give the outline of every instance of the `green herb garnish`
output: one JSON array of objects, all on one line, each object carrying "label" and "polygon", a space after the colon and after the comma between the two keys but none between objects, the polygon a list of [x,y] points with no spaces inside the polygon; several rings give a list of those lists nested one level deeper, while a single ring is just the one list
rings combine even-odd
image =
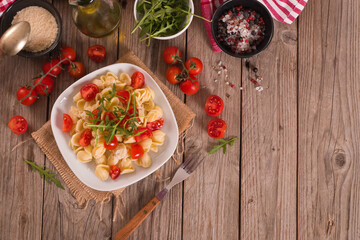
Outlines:
[{"label": "green herb garnish", "polygon": [[227,145],[233,146],[234,142],[239,138],[237,137],[233,137],[229,139],[215,139],[222,143],[219,144],[214,146],[209,152],[209,154],[213,154],[222,148],[223,148],[223,154],[225,154],[227,149]]},{"label": "green herb garnish", "polygon": [[37,165],[35,162],[29,161],[25,159],[24,161],[28,164],[30,165],[33,170],[37,170],[42,178],[46,177],[45,178],[45,179],[49,184],[53,183],[58,187],[62,189],[64,189],[64,188],[58,179],[55,177],[56,173],[52,173],[51,174],[50,169],[45,169],[45,166],[42,167]]}]

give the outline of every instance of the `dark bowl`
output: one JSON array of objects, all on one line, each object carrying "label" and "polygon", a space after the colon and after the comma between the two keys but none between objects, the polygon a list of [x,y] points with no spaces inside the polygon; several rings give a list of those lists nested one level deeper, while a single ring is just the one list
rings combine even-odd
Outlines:
[{"label": "dark bowl", "polygon": [[24,50],[20,51],[17,55],[24,57],[37,57],[42,56],[48,53],[54,49],[58,44],[60,40],[62,29],[62,21],[59,13],[56,9],[51,3],[41,0],[17,0],[9,7],[7,9],[4,13],[1,22],[0,29],[1,35],[10,27],[14,17],[19,11],[27,7],[32,6],[38,6],[43,8],[47,10],[55,17],[58,27],[58,33],[56,38],[53,44],[48,48],[44,50],[37,52],[29,52]]},{"label": "dark bowl", "polygon": [[[215,12],[212,19],[212,25],[211,23],[213,37],[218,46],[226,53],[232,56],[240,58],[248,58],[256,55],[265,50],[270,43],[272,39],[274,30],[274,25],[272,17],[270,13],[266,7],[258,1],[254,0],[229,0],[220,5]],[[259,43],[256,47],[256,49],[249,53],[241,53],[241,54],[233,52],[230,48],[218,40],[216,36],[218,31],[217,23],[222,14],[237,6],[243,6],[243,8],[248,9],[254,10],[261,15],[265,23],[265,33],[263,41]]]}]

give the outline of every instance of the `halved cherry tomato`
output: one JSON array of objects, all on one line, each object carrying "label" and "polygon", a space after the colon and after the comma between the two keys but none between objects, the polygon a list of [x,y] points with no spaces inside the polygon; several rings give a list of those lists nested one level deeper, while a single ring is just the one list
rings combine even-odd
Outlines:
[{"label": "halved cherry tomato", "polygon": [[164,123],[164,119],[162,118],[161,118],[157,120],[152,122],[147,123],[146,127],[151,131],[154,131],[162,128]]},{"label": "halved cherry tomato", "polygon": [[144,73],[142,73],[138,71],[134,73],[133,74],[131,77],[131,87],[133,87],[135,89],[142,88],[144,86],[145,82],[145,78],[143,74]]},{"label": "halved cherry tomato", "polygon": [[22,134],[27,131],[28,125],[26,119],[21,116],[18,116],[18,115],[11,118],[8,123],[8,127],[10,128],[13,133],[18,134],[16,135]]},{"label": "halved cherry tomato", "polygon": [[97,93],[99,93],[99,89],[97,85],[96,84],[90,83],[91,84],[87,84],[80,89],[80,91],[82,98],[86,101],[91,101],[95,99]]},{"label": "halved cherry tomato", "polygon": [[177,78],[181,73],[182,72],[180,68],[175,66],[171,66],[171,67],[167,69],[166,74],[166,78],[168,82],[172,84],[176,84],[180,82],[179,81]]},{"label": "halved cherry tomato", "polygon": [[[48,76],[44,76],[44,77],[39,84],[35,87],[36,92],[41,95],[47,95],[51,93],[52,91],[54,86],[54,82],[52,78]],[[34,80],[34,85],[38,83],[39,82],[41,78],[38,78]]]},{"label": "halved cherry tomato", "polygon": [[170,46],[165,49],[163,53],[163,57],[164,61],[168,64],[176,64],[178,62],[177,60],[178,56],[180,58],[182,55],[180,50],[179,49],[179,48],[172,46]]},{"label": "halved cherry tomato", "polygon": [[97,120],[99,120],[95,123],[98,124],[101,122],[101,116],[100,118],[101,114],[101,111],[99,115],[99,109],[96,109],[92,111],[92,113],[94,117],[94,118],[91,116],[90,115],[88,119],[91,121],[95,120],[93,119]]},{"label": "halved cherry tomato", "polygon": [[71,117],[67,114],[63,114],[63,124],[62,131],[65,132],[69,132],[71,129],[73,125],[73,121]]},{"label": "halved cherry tomato", "polygon": [[103,120],[106,122],[107,121],[111,121],[116,119],[116,117],[114,113],[110,112],[105,112],[103,116]]},{"label": "halved cherry tomato", "polygon": [[216,95],[212,95],[207,98],[205,106],[205,112],[210,116],[214,117],[219,116],[222,112],[224,107],[224,103],[222,99],[218,96]]},{"label": "halved cherry tomato", "polygon": [[76,79],[80,78],[85,74],[85,70],[84,65],[80,62],[74,62],[72,63],[76,65],[74,66],[71,65],[71,63],[68,67],[68,71],[70,76]]},{"label": "halved cherry tomato", "polygon": [[120,174],[121,171],[119,167],[115,165],[111,166],[110,165],[110,170],[109,174],[112,179],[116,179]]},{"label": "halved cherry tomato", "polygon": [[133,159],[137,159],[141,157],[142,155],[143,157],[144,151],[143,147],[140,144],[134,143],[131,146],[130,152],[131,154],[131,158]]},{"label": "halved cherry tomato", "polygon": [[89,145],[90,145],[92,137],[92,133],[90,129],[85,129],[82,133],[79,140],[79,144],[83,147],[85,147]]},{"label": "halved cherry tomato", "polygon": [[[37,99],[37,94],[35,90],[36,89],[32,90],[28,88],[22,87],[17,91],[17,100],[20,101],[21,104],[26,105],[30,105],[34,103]],[[26,97],[26,96],[30,93],[30,96]],[[31,93],[29,92],[31,91]]]},{"label": "halved cherry tomato", "polygon": [[227,125],[225,121],[221,119],[217,118],[210,120],[208,124],[207,129],[208,134],[210,137],[220,139],[218,138],[223,138],[225,134],[225,131],[227,127]]},{"label": "halved cherry tomato", "polygon": [[54,68],[50,71],[51,68],[58,64],[60,61],[57,59],[53,59],[49,62],[46,62],[42,67],[42,69],[44,74],[48,74],[49,70],[51,75],[52,75],[56,76],[60,74],[62,70],[59,65]]},{"label": "halved cherry tomato", "polygon": [[87,52],[90,59],[95,62],[99,63],[103,61],[105,58],[106,54],[106,50],[104,46],[100,45],[94,45],[89,47]]},{"label": "halved cherry tomato", "polygon": [[153,135],[151,130],[150,130],[147,128],[139,128],[134,132],[134,136],[135,135],[141,132],[142,132],[142,133],[134,137],[134,138],[136,142],[140,142],[151,137]]},{"label": "halved cherry tomato", "polygon": [[60,52],[61,50],[60,60],[69,59],[64,61],[61,63],[65,65],[70,64],[70,61],[75,61],[76,57],[76,53],[74,49],[68,46],[63,46],[62,48],[61,46]]},{"label": "halved cherry tomato", "polygon": [[106,142],[104,142],[104,147],[109,150],[113,150],[117,147],[118,143],[118,141],[115,135],[112,140],[109,144],[106,144]]},{"label": "halved cherry tomato", "polygon": [[129,92],[125,90],[121,90],[116,93],[119,97],[118,97],[121,102],[126,105],[128,103],[130,96]]},{"label": "halved cherry tomato", "polygon": [[190,72],[188,73],[192,75],[197,75],[201,73],[203,68],[203,64],[200,59],[194,57],[190,57],[185,63],[185,65],[186,69]]},{"label": "halved cherry tomato", "polygon": [[190,75],[189,76],[185,81],[184,81],[180,83],[180,89],[187,95],[192,95],[198,92],[199,88],[199,83],[197,79],[194,76]]}]

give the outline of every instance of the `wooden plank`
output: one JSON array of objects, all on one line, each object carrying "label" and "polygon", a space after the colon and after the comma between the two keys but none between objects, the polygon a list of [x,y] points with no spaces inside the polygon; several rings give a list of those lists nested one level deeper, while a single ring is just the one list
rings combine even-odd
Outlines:
[{"label": "wooden plank", "polygon": [[241,185],[241,239],[296,239],[296,203],[297,145],[297,50],[297,29],[296,22],[291,25],[284,25],[275,21],[275,31],[273,40],[268,49],[256,57],[250,59],[251,65],[256,66],[264,79],[261,83],[265,89],[261,92],[256,91],[250,78],[256,78],[252,68],[248,69],[243,64],[243,79],[242,126]]},{"label": "wooden plank", "polygon": [[309,1],[304,12],[300,17],[299,23],[299,152],[298,159],[299,167],[298,188],[299,202],[298,239],[360,239],[360,205],[360,182],[359,173],[360,169],[359,156],[359,133],[360,119],[359,94],[360,86],[358,80],[360,73],[359,65],[360,51],[358,41],[360,34],[360,1],[352,0],[339,1],[333,0],[326,1]]},{"label": "wooden plank", "polygon": [[[238,140],[233,147],[228,148],[226,156],[220,151],[213,155],[208,155],[204,162],[199,167],[184,183],[183,231],[183,239],[238,239],[239,235],[239,200],[240,195],[239,191],[240,153],[240,141]],[[204,112],[204,106],[207,97],[213,94],[219,95],[225,101],[225,107],[223,112],[219,117],[226,121],[228,127],[225,137],[240,136],[241,98],[240,88],[241,80],[241,60],[233,58],[223,53],[213,53],[202,20],[194,18],[188,31],[187,50],[187,57],[198,57],[204,64],[204,71],[198,76],[201,88],[195,95],[190,96],[186,96],[186,102],[197,115],[194,125],[187,139],[187,147],[194,140],[202,144],[204,149],[209,151],[213,145],[218,144],[218,142],[208,136],[206,129],[207,124],[212,118]],[[230,80],[237,86],[233,88],[225,84],[223,79],[215,83],[214,80],[218,75],[212,68],[220,59],[228,68]],[[200,14],[200,1],[194,1],[196,14]],[[227,98],[225,93],[229,93],[231,97]]]},{"label": "wooden plank", "polygon": [[[145,42],[139,42],[137,37],[138,31],[132,35],[130,33],[135,23],[133,15],[133,2],[129,1],[125,9],[123,17],[124,20],[120,29],[120,40],[119,57],[130,49],[175,93],[181,99],[183,99],[183,95],[178,87],[167,83],[165,77],[167,66],[163,61],[162,56],[162,51],[168,46],[172,45],[177,46],[185,53],[185,34],[173,40],[166,41],[152,40],[150,47],[147,47]],[[182,185],[177,185],[168,194],[168,195],[159,205],[154,211],[138,228],[128,239],[181,239],[182,211]],[[123,194],[123,198],[125,205],[120,206],[120,211],[124,217],[118,217],[116,222],[113,223],[113,237],[141,208],[145,206],[147,202],[155,196],[169,181],[155,182],[155,174],[152,175],[137,183],[127,187]],[[159,173],[165,178],[172,176],[178,165],[171,159],[160,169]]]}]

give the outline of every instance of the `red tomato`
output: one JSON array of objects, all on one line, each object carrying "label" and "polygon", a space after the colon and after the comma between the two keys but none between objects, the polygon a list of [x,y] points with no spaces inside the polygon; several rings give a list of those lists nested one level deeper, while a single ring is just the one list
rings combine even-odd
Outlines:
[{"label": "red tomato", "polygon": [[140,72],[138,71],[134,73],[131,77],[131,87],[133,87],[135,89],[142,88],[144,86],[145,82],[145,78],[143,74]]},{"label": "red tomato", "polygon": [[[55,76],[59,75],[60,74],[62,70],[59,63],[60,61],[57,59],[53,59],[49,62],[46,62],[42,67],[43,72],[45,75],[49,74]],[[50,72],[50,70],[52,67],[53,69]],[[53,66],[58,65],[55,67]]]},{"label": "red tomato", "polygon": [[[71,61],[75,61],[76,57],[76,53],[74,49],[68,46],[63,46],[65,47],[61,47],[60,52],[61,50],[60,58],[61,62],[63,59],[64,61],[62,63],[66,65],[71,63],[69,62]],[[69,59],[68,60],[64,60],[65,59]]]},{"label": "red tomato", "polygon": [[10,128],[13,133],[18,134],[16,135],[22,134],[27,131],[28,125],[26,119],[21,116],[18,116],[18,115],[11,118],[8,123],[8,127]]},{"label": "red tomato", "polygon": [[210,120],[208,124],[207,129],[208,134],[210,137],[219,139],[224,137],[226,128],[227,128],[227,125],[225,121],[221,119],[217,118]]},{"label": "red tomato", "polygon": [[117,95],[120,97],[118,97],[121,102],[126,105],[128,103],[130,96],[129,92],[125,90],[121,90],[117,92]]},{"label": "red tomato", "polygon": [[218,96],[216,95],[212,95],[207,98],[205,106],[205,112],[210,116],[214,117],[219,116],[222,112],[224,107],[224,103],[222,99]]},{"label": "red tomato", "polygon": [[185,64],[186,69],[190,72],[188,73],[192,75],[197,75],[201,73],[203,68],[203,64],[200,59],[193,57],[192,57],[186,61]]},{"label": "red tomato", "polygon": [[164,120],[165,119],[161,118],[157,120],[149,123],[148,122],[146,126],[150,131],[154,131],[162,128],[164,123]]},{"label": "red tomato", "polygon": [[91,101],[95,99],[97,93],[99,93],[99,89],[97,85],[96,84],[90,83],[91,84],[87,84],[80,89],[80,91],[82,98],[86,101]]},{"label": "red tomato", "polygon": [[90,144],[92,137],[92,133],[90,129],[85,129],[82,133],[79,140],[79,144],[83,147],[85,147],[89,145],[90,145]]},{"label": "red tomato", "polygon": [[106,123],[107,119],[109,121],[115,120],[116,118],[115,114],[111,112],[105,112],[103,116],[103,119]]},{"label": "red tomato", "polygon": [[142,132],[142,133],[134,137],[136,142],[140,142],[151,137],[152,135],[152,131],[147,128],[139,128],[134,132],[134,136],[135,135],[141,132]]},{"label": "red tomato", "polygon": [[120,174],[121,171],[119,167],[115,165],[111,166],[110,165],[110,170],[109,174],[112,179],[116,179]]},{"label": "red tomato", "polygon": [[164,61],[168,64],[175,64],[179,61],[178,60],[177,58],[181,58],[182,55],[180,50],[177,47],[171,46],[167,48],[166,48],[163,53],[163,57]]},{"label": "red tomato", "polygon": [[167,69],[166,74],[166,78],[168,82],[172,84],[176,84],[180,82],[179,81],[177,78],[181,73],[182,72],[180,68],[175,66],[171,66],[171,67]]},{"label": "red tomato", "polygon": [[[36,89],[32,90],[28,88],[22,87],[17,91],[17,100],[20,101],[21,104],[26,105],[30,105],[34,103],[37,99],[37,94],[35,90]],[[26,96],[30,93],[30,94],[27,98]],[[29,92],[31,91],[31,93]]]},{"label": "red tomato", "polygon": [[100,45],[94,45],[89,47],[87,52],[90,59],[95,62],[99,63],[103,61],[106,55],[106,50],[104,46]]},{"label": "red tomato", "polygon": [[191,74],[186,80],[180,83],[180,88],[183,92],[184,93],[188,95],[192,95],[198,92],[199,88],[199,84],[198,80],[193,76]]},{"label": "red tomato", "polygon": [[[48,76],[44,76],[44,77],[39,84],[35,87],[36,92],[41,95],[47,95],[51,93],[52,91],[54,86],[54,82],[52,78]],[[41,78],[38,78],[34,80],[34,85],[38,83],[39,82]]]},{"label": "red tomato", "polygon": [[69,132],[71,129],[73,125],[73,121],[71,117],[67,114],[63,114],[63,124],[62,131],[65,132]]},{"label": "red tomato", "polygon": [[109,150],[113,150],[117,147],[118,143],[118,141],[115,135],[114,137],[110,143],[108,144],[107,145],[105,141],[104,143],[104,147]]},{"label": "red tomato", "polygon": [[68,71],[70,76],[76,79],[80,78],[84,75],[85,71],[84,65],[80,62],[74,62],[72,63],[76,66],[72,66],[72,64],[71,63],[68,67]]},{"label": "red tomato", "polygon": [[137,159],[144,155],[144,150],[140,144],[134,143],[131,146],[130,152],[131,154],[131,158],[133,159]]},{"label": "red tomato", "polygon": [[92,113],[94,116],[94,118],[90,116],[89,115],[89,120],[91,121],[95,119],[99,121],[96,122],[96,124],[99,124],[101,121],[101,116],[100,118],[101,113],[101,111],[99,115],[99,109],[96,109],[92,111]]}]

